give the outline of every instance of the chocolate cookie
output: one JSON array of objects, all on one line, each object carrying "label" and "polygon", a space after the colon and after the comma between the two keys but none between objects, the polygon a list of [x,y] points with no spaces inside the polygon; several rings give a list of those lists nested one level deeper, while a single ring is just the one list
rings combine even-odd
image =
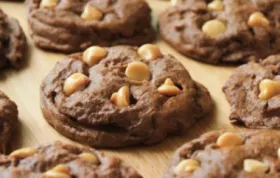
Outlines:
[{"label": "chocolate cookie", "polygon": [[203,135],[199,138],[185,144],[177,150],[168,168],[163,177],[166,178],[239,178],[276,178],[280,177],[279,169],[280,149],[280,132],[271,130],[260,130],[258,131],[247,131],[235,133],[231,132],[211,132]]},{"label": "chocolate cookie", "polygon": [[280,1],[276,0],[254,0],[250,1],[246,0],[216,0],[212,1],[208,0],[184,0],[184,2],[179,1],[177,5],[169,8],[160,15],[160,32],[163,39],[165,40],[177,50],[187,56],[203,62],[214,64],[221,63],[242,63],[267,57],[280,51]]},{"label": "chocolate cookie", "polygon": [[62,134],[74,140],[97,147],[121,147],[139,144],[152,144],[163,140],[167,135],[176,134],[180,134],[185,131],[196,121],[211,111],[212,107],[212,101],[208,92],[202,85],[193,81],[186,69],[174,58],[169,55],[162,55],[157,46],[148,44],[140,47],[120,46],[105,48],[93,46],[89,48],[83,53],[74,54],[59,62],[56,66],[47,76],[44,80],[41,87],[41,106],[43,114],[47,121],[58,131]]},{"label": "chocolate cookie", "polygon": [[155,34],[151,24],[151,11],[147,3],[143,0],[85,0],[81,1],[75,0],[28,0],[29,14],[29,18],[28,16],[31,31],[32,31],[31,35],[36,45],[41,48],[56,51],[68,53],[81,51],[92,45],[109,46],[120,44],[135,45],[140,45],[151,41],[155,38]]},{"label": "chocolate cookie", "polygon": [[223,88],[223,90],[231,106],[231,110],[230,119],[232,122],[243,123],[246,127],[255,128],[280,128],[280,89],[280,56],[271,56],[259,63],[252,62],[244,65],[236,69],[236,70],[228,80]]},{"label": "chocolate cookie", "polygon": [[0,153],[6,153],[8,148],[9,144],[11,141],[12,134],[17,124],[16,125],[17,122],[18,112],[16,104],[7,97],[4,93],[0,91]]},{"label": "chocolate cookie", "polygon": [[16,68],[19,67],[20,63],[23,59],[26,47],[27,47],[26,38],[22,29],[19,24],[17,20],[13,18],[6,15],[0,8],[0,68],[8,67],[11,66]]},{"label": "chocolate cookie", "polygon": [[53,144],[36,147],[29,147],[16,150],[8,156],[4,155],[0,155],[0,177],[27,178],[74,178],[142,178],[134,169],[124,165],[120,159],[112,157],[110,158],[95,150],[87,147],[80,147],[69,144],[64,144],[60,142],[56,142]]}]

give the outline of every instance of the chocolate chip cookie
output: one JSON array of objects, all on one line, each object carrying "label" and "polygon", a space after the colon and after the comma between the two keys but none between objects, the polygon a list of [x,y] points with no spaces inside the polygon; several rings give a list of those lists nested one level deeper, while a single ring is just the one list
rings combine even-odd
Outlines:
[{"label": "chocolate chip cookie", "polygon": [[203,62],[214,64],[223,63],[242,63],[257,60],[260,58],[264,58],[270,55],[275,54],[280,51],[280,2],[277,0],[251,0],[253,1],[243,0],[184,0],[184,2],[179,1],[177,5],[172,6],[162,13],[160,17],[160,31],[162,38],[177,50],[187,56]]},{"label": "chocolate chip cookie", "polygon": [[0,68],[10,67],[11,66],[17,68],[19,67],[24,57],[25,50],[27,46],[26,39],[25,35],[22,29],[17,20],[13,18],[6,15],[0,8]]},{"label": "chocolate chip cookie", "polygon": [[17,124],[18,116],[18,112],[16,104],[12,101],[1,91],[0,92],[0,153],[6,153],[9,146],[10,146],[11,138],[13,134],[15,128]]},{"label": "chocolate chip cookie", "polygon": [[104,48],[96,46],[92,46],[82,53],[77,53],[69,56],[57,63],[56,67],[47,75],[42,84],[41,89],[41,106],[43,114],[47,121],[58,131],[62,134],[76,141],[97,147],[122,147],[139,144],[151,144],[162,141],[167,136],[173,134],[181,134],[194,124],[194,122],[205,116],[212,108],[212,101],[208,92],[202,85],[193,81],[186,69],[171,55],[165,55],[161,54],[160,50],[156,45],[146,44],[139,48],[127,46],[119,46],[108,48]]},{"label": "chocolate chip cookie", "polygon": [[0,156],[0,177],[33,178],[82,178],[141,178],[141,176],[133,169],[125,165],[120,159],[113,157],[107,157],[103,154],[93,149],[86,147],[80,147],[69,144],[64,144],[60,142],[54,142],[56,143],[37,147],[28,147],[19,149],[12,152],[9,156],[3,155]]},{"label": "chocolate chip cookie", "polygon": [[203,135],[199,138],[185,144],[177,150],[168,168],[163,177],[166,178],[231,178],[275,178],[280,177],[279,169],[280,149],[280,132],[272,130],[257,130],[259,131],[229,132],[219,132],[217,131],[208,133]]},{"label": "chocolate chip cookie", "polygon": [[32,32],[31,35],[36,45],[41,48],[56,51],[68,53],[81,51],[92,45],[107,46],[111,46],[119,44],[134,45],[140,45],[151,41],[155,38],[155,34],[151,24],[151,10],[145,0],[84,0],[80,1],[76,0],[28,0],[29,14],[28,18],[30,26]]},{"label": "chocolate chip cookie", "polygon": [[259,63],[252,62],[241,66],[232,74],[225,84],[223,90],[231,106],[231,111],[230,118],[231,122],[236,123],[241,123],[250,128],[280,128],[280,101],[279,103],[280,95],[279,87],[280,85],[280,56],[271,56]]}]

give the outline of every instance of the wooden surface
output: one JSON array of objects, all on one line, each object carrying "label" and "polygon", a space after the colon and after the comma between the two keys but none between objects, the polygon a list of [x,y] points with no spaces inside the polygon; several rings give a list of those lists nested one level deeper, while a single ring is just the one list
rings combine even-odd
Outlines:
[{"label": "wooden surface", "polygon": [[[7,1],[5,2],[0,2],[0,7],[8,14],[18,19],[28,37],[29,50],[26,64],[24,68],[18,71],[12,70],[0,71],[0,89],[4,91],[10,98],[16,102],[19,108],[20,128],[16,147],[30,146],[40,144],[50,143],[56,140],[70,141],[56,132],[53,128],[49,126],[42,116],[39,104],[39,88],[42,80],[47,73],[53,68],[57,61],[63,59],[64,55],[62,54],[48,53],[34,47],[33,43],[28,34],[28,27],[25,7],[23,3],[15,3]],[[171,53],[187,68],[193,78],[203,84],[208,88],[215,103],[215,107],[214,114],[197,123],[191,127],[185,136],[168,138],[162,143],[154,146],[136,147],[126,149],[112,150],[102,150],[109,155],[115,155],[125,160],[127,164],[132,166],[136,169],[146,178],[160,178],[165,168],[175,149],[185,142],[197,137],[201,134],[211,130],[224,129],[233,129],[228,119],[229,111],[229,106],[221,90],[225,81],[233,71],[234,67],[217,66],[213,66],[197,62],[186,58],[178,53],[164,42],[158,39],[158,44],[161,48],[162,52],[166,54]],[[149,3],[153,10],[154,20],[156,24],[157,15],[170,5],[170,1],[148,0]]]}]

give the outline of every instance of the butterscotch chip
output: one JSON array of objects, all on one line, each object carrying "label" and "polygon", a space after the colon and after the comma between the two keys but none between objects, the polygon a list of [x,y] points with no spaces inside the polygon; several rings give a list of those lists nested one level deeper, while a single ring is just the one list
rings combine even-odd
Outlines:
[{"label": "butterscotch chip", "polygon": [[270,23],[268,19],[265,17],[263,13],[259,12],[253,12],[255,13],[251,14],[248,20],[248,25],[251,27],[268,27]]},{"label": "butterscotch chip", "polygon": [[212,1],[212,2],[208,4],[208,9],[214,11],[220,11],[224,10],[223,3],[221,0],[216,0]]},{"label": "butterscotch chip", "polygon": [[43,178],[71,178],[71,176],[67,174],[58,172],[51,170],[49,171],[48,171],[43,174]]},{"label": "butterscotch chip", "polygon": [[146,45],[142,45],[138,50],[138,52],[139,56],[140,56],[146,60],[154,60],[162,56],[161,52],[157,45],[149,44],[144,44]]},{"label": "butterscotch chip", "polygon": [[83,13],[82,13],[81,17],[86,20],[99,20],[103,17],[103,13],[97,8],[89,6],[86,6]]},{"label": "butterscotch chip", "polygon": [[226,30],[226,26],[222,21],[214,19],[214,20],[207,21],[202,27],[202,31],[208,36],[213,38],[225,32]]},{"label": "butterscotch chip", "polygon": [[111,101],[117,106],[122,107],[126,107],[130,105],[130,92],[128,87],[127,86],[123,86],[125,87],[120,88],[118,92],[117,93],[113,93],[111,97]]},{"label": "butterscotch chip", "polygon": [[223,134],[217,139],[217,145],[221,147],[225,147],[234,146],[242,145],[243,143],[243,138],[240,136],[234,133],[230,132],[227,132]]},{"label": "butterscotch chip", "polygon": [[200,168],[200,164],[197,160],[189,159],[185,159],[187,160],[183,160],[175,167],[174,172],[177,175],[183,175],[185,173],[189,173],[193,172],[197,169]]},{"label": "butterscotch chip", "polygon": [[269,79],[265,79],[261,81],[259,85],[260,95],[259,93],[259,98],[263,100],[267,100],[275,96],[276,95],[280,94],[280,82],[278,81],[274,81]]},{"label": "butterscotch chip", "polygon": [[181,91],[173,82],[170,78],[167,78],[164,83],[165,84],[161,85],[158,89],[158,92],[163,95],[170,96],[174,96],[180,93]]},{"label": "butterscotch chip", "polygon": [[90,66],[92,66],[96,64],[101,60],[106,57],[108,53],[106,49],[98,46],[93,46],[89,48],[83,53],[83,61],[87,63]]},{"label": "butterscotch chip", "polygon": [[70,95],[77,91],[84,89],[89,82],[89,81],[88,77],[81,73],[75,73],[73,74],[67,78],[64,84],[64,88],[63,88],[66,95]]},{"label": "butterscotch chip", "polygon": [[31,156],[35,154],[37,150],[35,148],[29,147],[25,147],[27,148],[22,148],[14,151],[8,156],[15,158],[23,158]]},{"label": "butterscotch chip", "polygon": [[126,69],[125,74],[129,79],[140,81],[145,80],[149,80],[150,78],[150,70],[148,66],[144,63],[139,61],[135,61],[130,63],[129,63]]},{"label": "butterscotch chip", "polygon": [[252,159],[245,159],[243,165],[244,163],[244,171],[249,172],[261,173],[265,173],[267,170],[268,172],[269,166],[260,161]]},{"label": "butterscotch chip", "polygon": [[51,170],[53,171],[61,173],[68,174],[66,175],[70,174],[70,172],[68,166],[64,164],[60,164],[56,166]]},{"label": "butterscotch chip", "polygon": [[40,8],[45,8],[43,7],[50,8],[57,6],[57,5],[59,1],[57,0],[42,0],[40,4]]},{"label": "butterscotch chip", "polygon": [[97,164],[99,163],[98,157],[95,155],[91,153],[89,153],[84,152],[83,154],[82,152],[79,156],[80,158],[84,160],[92,163]]}]

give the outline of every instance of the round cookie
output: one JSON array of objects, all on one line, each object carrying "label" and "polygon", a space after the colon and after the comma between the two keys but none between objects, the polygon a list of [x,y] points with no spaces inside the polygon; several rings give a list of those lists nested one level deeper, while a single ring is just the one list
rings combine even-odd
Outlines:
[{"label": "round cookie", "polygon": [[223,90],[231,106],[230,120],[234,123],[241,123],[250,128],[280,128],[280,101],[279,103],[280,95],[279,87],[280,85],[280,56],[271,56],[259,63],[252,62],[241,66],[232,74],[224,85]]},{"label": "round cookie", "polygon": [[13,18],[6,15],[0,8],[0,69],[3,68],[12,66],[13,67],[18,68],[20,65],[27,47],[26,38],[24,33],[22,29],[17,20]]},{"label": "round cookie", "polygon": [[216,131],[205,134],[200,137],[185,144],[176,151],[163,177],[164,178],[233,178],[276,178],[280,176],[278,169],[279,165],[280,148],[280,132],[273,130],[262,130],[254,131],[250,131],[236,132],[237,133],[229,132],[222,132]]},{"label": "round cookie", "polygon": [[185,0],[184,3],[180,2],[175,6],[169,8],[160,15],[160,31],[162,38],[177,50],[183,54],[196,60],[212,64],[225,63],[242,63],[267,57],[280,51],[280,25],[279,21],[280,15],[280,2],[277,0],[255,0],[251,1],[245,0],[216,0],[212,1],[206,0]]},{"label": "round cookie", "polygon": [[1,91],[0,92],[0,153],[6,153],[8,148],[10,145],[12,134],[17,124],[18,116],[18,112],[16,104],[12,101]]},{"label": "round cookie", "polygon": [[0,177],[32,178],[74,178],[92,178],[96,177],[101,178],[111,178],[115,177],[122,178],[141,178],[141,176],[133,169],[125,165],[120,159],[113,157],[107,157],[103,154],[93,149],[86,147],[81,147],[69,144],[65,144],[58,141],[52,144],[35,147],[29,147],[16,150],[9,155],[0,155]]},{"label": "round cookie", "polygon": [[42,84],[41,89],[41,108],[44,116],[49,123],[58,131],[62,134],[76,141],[97,147],[121,147],[140,144],[151,144],[162,141],[167,135],[181,134],[194,124],[193,123],[201,118],[211,111],[213,103],[206,88],[192,80],[188,72],[175,58],[170,55],[162,55],[159,49],[156,45],[147,44],[140,47],[120,46],[108,48],[103,48],[94,46],[89,48],[83,53],[76,53],[57,63],[56,67],[47,75]]},{"label": "round cookie", "polygon": [[92,45],[107,46],[112,46],[120,44],[125,45],[140,45],[154,40],[155,34],[151,22],[151,10],[148,5],[144,0],[89,0],[85,1],[69,0],[65,0],[61,1],[57,0],[28,0],[29,15],[28,19],[31,31],[31,35],[36,45],[41,48],[49,50],[67,53],[81,51]]}]

